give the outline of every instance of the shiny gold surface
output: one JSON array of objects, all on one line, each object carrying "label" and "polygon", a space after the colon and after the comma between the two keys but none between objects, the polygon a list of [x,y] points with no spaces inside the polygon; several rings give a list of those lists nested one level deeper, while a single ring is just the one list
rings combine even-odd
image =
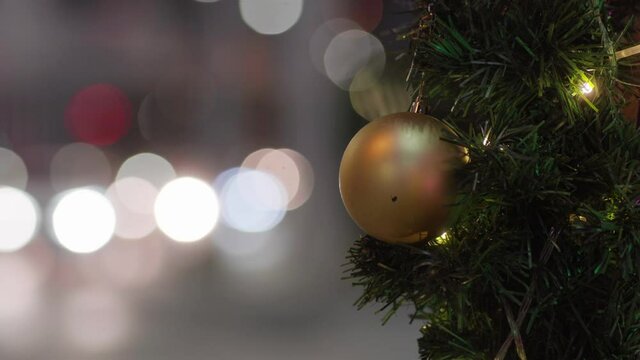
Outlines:
[{"label": "shiny gold surface", "polygon": [[341,164],[339,178],[341,195],[346,208],[356,224],[368,234],[381,240],[393,243],[414,243],[427,238],[441,235],[448,215],[448,206],[451,200],[450,172],[455,161],[460,161],[461,153],[457,147],[441,140],[443,128],[439,121],[431,116],[412,113],[398,113],[381,118],[366,125],[354,136],[344,153]]}]

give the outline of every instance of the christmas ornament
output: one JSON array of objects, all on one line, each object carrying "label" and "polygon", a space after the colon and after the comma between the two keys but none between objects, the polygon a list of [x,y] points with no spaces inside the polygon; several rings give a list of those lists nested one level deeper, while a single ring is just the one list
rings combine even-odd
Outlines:
[{"label": "christmas ornament", "polygon": [[342,199],[349,214],[359,227],[371,236],[390,243],[413,243],[441,235],[448,216],[448,206],[452,201],[450,174],[454,164],[462,159],[460,148],[440,139],[445,128],[436,118],[423,114],[404,112],[386,116],[371,122],[360,130],[351,140],[344,153],[340,167],[339,182]]}]

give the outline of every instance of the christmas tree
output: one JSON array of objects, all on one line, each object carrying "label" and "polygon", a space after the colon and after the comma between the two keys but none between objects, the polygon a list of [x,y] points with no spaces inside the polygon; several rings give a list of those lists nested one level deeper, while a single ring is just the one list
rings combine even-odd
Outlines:
[{"label": "christmas tree", "polygon": [[422,360],[468,359],[640,359],[640,137],[634,122],[625,119],[625,109],[635,97],[639,81],[634,71],[640,56],[630,54],[639,40],[633,38],[636,1],[573,0],[415,0],[416,23],[407,36],[413,61],[408,78],[410,89],[427,97],[434,114],[440,114],[443,131],[440,140],[464,150],[466,162],[454,169],[453,193],[447,206],[446,235],[429,234],[417,242],[381,241],[368,234],[356,242],[349,252],[349,278],[364,290],[357,306],[380,302],[387,320],[402,306],[409,305],[414,309],[412,320],[424,323],[418,343]]}]

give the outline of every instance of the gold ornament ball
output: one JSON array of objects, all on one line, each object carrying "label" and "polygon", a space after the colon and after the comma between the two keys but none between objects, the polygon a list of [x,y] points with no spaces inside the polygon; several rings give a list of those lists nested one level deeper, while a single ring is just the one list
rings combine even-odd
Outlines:
[{"label": "gold ornament ball", "polygon": [[461,161],[463,153],[460,148],[440,139],[443,133],[444,127],[436,118],[426,115],[406,112],[389,115],[369,123],[356,134],[347,146],[340,165],[339,178],[340,193],[344,204],[349,214],[358,226],[368,234],[380,240],[391,243],[413,243],[441,235],[448,218],[448,210],[452,200],[452,186],[450,177],[454,166]]}]

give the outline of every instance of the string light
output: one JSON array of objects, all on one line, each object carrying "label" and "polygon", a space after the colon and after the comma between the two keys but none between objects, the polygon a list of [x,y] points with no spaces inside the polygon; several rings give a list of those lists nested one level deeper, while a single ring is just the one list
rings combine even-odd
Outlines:
[{"label": "string light", "polygon": [[578,79],[574,82],[573,81],[573,86],[575,86],[574,91],[571,95],[580,97],[585,102],[594,110],[597,112],[598,110],[596,106],[592,102],[598,95],[598,91],[592,77],[588,77],[582,72],[577,75]]},{"label": "string light", "polygon": [[486,146],[490,144],[489,138],[489,134],[487,133],[488,134],[484,137],[483,142],[482,142],[484,146]]},{"label": "string light", "polygon": [[586,82],[582,84],[580,88],[581,92],[586,95],[586,94],[590,94],[593,90],[594,89],[593,85],[589,82]]},{"label": "string light", "polygon": [[444,232],[444,233],[434,239],[434,242],[438,245],[444,245],[448,243],[450,239],[448,234],[446,233],[448,232]]}]

